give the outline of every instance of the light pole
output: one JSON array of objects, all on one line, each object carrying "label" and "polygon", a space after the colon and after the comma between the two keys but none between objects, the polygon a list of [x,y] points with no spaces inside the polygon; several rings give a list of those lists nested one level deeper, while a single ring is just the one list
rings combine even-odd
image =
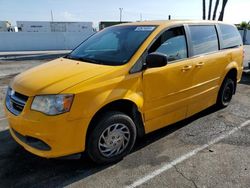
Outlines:
[{"label": "light pole", "polygon": [[120,12],[120,23],[122,20],[122,14],[123,8],[119,8]]},{"label": "light pole", "polygon": [[52,23],[54,20],[53,15],[53,11],[51,9],[51,17]]}]

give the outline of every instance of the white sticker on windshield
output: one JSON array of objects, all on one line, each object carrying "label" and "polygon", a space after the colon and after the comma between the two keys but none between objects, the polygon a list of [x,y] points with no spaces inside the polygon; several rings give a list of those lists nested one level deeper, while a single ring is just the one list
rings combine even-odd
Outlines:
[{"label": "white sticker on windshield", "polygon": [[138,27],[134,30],[137,31],[152,31],[156,28],[152,26],[140,26],[142,27]]}]

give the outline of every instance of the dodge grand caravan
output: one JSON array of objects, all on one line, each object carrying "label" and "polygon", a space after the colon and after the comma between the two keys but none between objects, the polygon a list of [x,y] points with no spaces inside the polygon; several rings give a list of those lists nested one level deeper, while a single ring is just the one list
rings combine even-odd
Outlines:
[{"label": "dodge grand caravan", "polygon": [[12,137],[28,151],[41,157],[52,158],[78,153],[85,151],[92,160],[98,163],[104,163],[113,162],[121,159],[132,150],[137,138],[143,135],[189,117],[215,104],[221,107],[227,106],[236,90],[237,83],[241,78],[243,66],[243,48],[241,38],[236,28],[232,25],[221,22],[172,20],[168,21],[137,22],[110,27],[95,34],[82,43],[68,55],[31,69],[15,77],[8,89],[5,102],[6,112]]}]

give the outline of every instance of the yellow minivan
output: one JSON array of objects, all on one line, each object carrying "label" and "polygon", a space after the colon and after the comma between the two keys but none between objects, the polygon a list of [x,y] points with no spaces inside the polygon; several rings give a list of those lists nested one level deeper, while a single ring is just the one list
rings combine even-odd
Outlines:
[{"label": "yellow minivan", "polygon": [[170,21],[157,21],[139,22],[124,24],[107,28],[95,34],[82,43],[68,55],[31,69],[16,76],[8,88],[5,102],[6,112],[10,127],[10,132],[14,139],[28,151],[42,157],[53,158],[78,153],[85,151],[92,160],[98,163],[107,163],[116,161],[121,159],[131,151],[138,137],[191,116],[215,104],[226,108],[235,92],[237,83],[241,78],[243,67],[243,47],[241,37],[235,26],[221,22],[172,20]]}]

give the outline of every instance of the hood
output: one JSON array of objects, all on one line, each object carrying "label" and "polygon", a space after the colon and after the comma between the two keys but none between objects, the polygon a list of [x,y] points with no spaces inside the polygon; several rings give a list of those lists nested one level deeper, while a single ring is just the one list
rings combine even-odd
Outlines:
[{"label": "hood", "polygon": [[83,62],[81,62],[74,60],[60,58],[56,60],[49,62],[26,71],[22,73],[15,77],[11,85],[13,89],[25,95],[30,96],[45,94],[56,94],[62,91],[79,83],[101,75],[109,72],[115,69],[111,66],[101,65]]}]

